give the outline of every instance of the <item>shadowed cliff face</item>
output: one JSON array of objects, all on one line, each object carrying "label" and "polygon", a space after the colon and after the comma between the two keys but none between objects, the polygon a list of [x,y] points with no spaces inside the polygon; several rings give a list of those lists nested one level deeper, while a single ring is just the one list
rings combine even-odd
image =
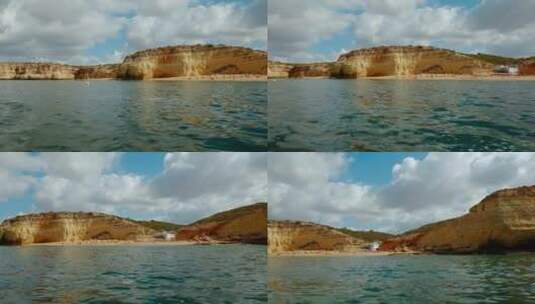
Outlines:
[{"label": "shadowed cliff face", "polygon": [[226,75],[244,75],[267,76],[267,56],[266,52],[254,50],[248,48],[218,45],[195,45],[193,46],[178,46],[166,47],[141,51],[126,57],[123,63],[91,66],[74,66],[50,63],[0,63],[0,79],[21,79],[28,80],[33,79],[46,80],[101,79],[109,78],[114,79],[137,80],[160,78]]},{"label": "shadowed cliff face", "polygon": [[118,78],[119,72],[120,64],[107,64],[109,65],[86,66],[78,67],[75,73],[75,79],[114,79]]},{"label": "shadowed cliff face", "polygon": [[390,47],[380,47],[357,50],[341,55],[336,62],[304,64],[286,64],[278,62],[269,62],[269,77],[276,78],[328,77],[333,78],[348,78],[394,76],[410,76],[422,74],[486,75],[492,74],[494,65],[478,59],[449,50],[418,46],[392,46]]},{"label": "shadowed cliff face", "polygon": [[462,217],[424,226],[420,228],[406,233],[398,237],[383,242],[380,249],[386,251],[403,251],[412,250],[439,253],[466,253],[524,250],[535,250],[535,186],[498,191],[488,196],[477,205],[470,209],[470,212]]},{"label": "shadowed cliff face", "polygon": [[529,60],[522,62],[519,66],[519,74],[522,75],[528,76],[533,75],[535,75],[535,60]]},{"label": "shadowed cliff face", "polygon": [[0,244],[11,245],[24,245],[38,243],[65,242],[72,242],[92,240],[140,240],[146,238],[156,232],[152,229],[148,229],[132,221],[118,217],[97,213],[44,213],[21,216],[5,221],[0,226]]},{"label": "shadowed cliff face", "polygon": [[267,244],[267,203],[258,203],[253,205],[242,207],[219,213],[186,226],[177,231],[176,239],[180,241],[219,241],[237,243],[262,244]]},{"label": "shadowed cliff face", "polygon": [[326,251],[349,252],[362,250],[369,242],[351,237],[330,227],[311,223],[286,221],[270,221],[268,225],[268,237],[269,241],[268,250],[269,254],[279,254],[287,252],[300,251]]}]

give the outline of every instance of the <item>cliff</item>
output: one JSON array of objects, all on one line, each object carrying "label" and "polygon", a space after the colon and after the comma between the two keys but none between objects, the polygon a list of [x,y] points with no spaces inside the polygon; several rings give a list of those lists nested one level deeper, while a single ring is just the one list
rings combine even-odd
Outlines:
[{"label": "cliff", "polygon": [[303,251],[325,251],[352,252],[363,251],[369,242],[360,239],[354,238],[331,227],[311,223],[286,221],[270,221],[268,225],[268,253],[273,255],[282,254],[290,252]]},{"label": "cliff", "polygon": [[118,217],[99,213],[63,213],[45,213],[20,216],[4,221],[0,226],[1,235],[0,244],[9,245],[24,245],[38,243],[67,242],[75,242],[93,240],[141,240],[150,236],[156,232],[132,221]]},{"label": "cliff", "polygon": [[463,54],[449,50],[423,46],[384,46],[357,50],[341,55],[336,62],[305,64],[296,64],[270,63],[270,77],[282,77],[286,75],[290,78],[315,77],[348,78],[394,76],[411,76],[423,74],[473,75],[478,76],[492,75],[494,64]]},{"label": "cliff", "polygon": [[380,250],[389,251],[418,251],[438,253],[471,253],[497,251],[535,250],[535,186],[497,191],[486,197],[478,204],[470,209],[469,213],[461,217],[425,226],[386,241],[381,245]]},{"label": "cliff", "polygon": [[176,240],[181,241],[216,241],[236,243],[261,244],[267,244],[267,203],[259,203],[252,205],[238,208],[216,214],[183,227],[177,231]]},{"label": "cliff", "polygon": [[75,79],[114,79],[118,78],[119,74],[120,64],[105,64],[107,65],[82,66],[76,67]]},{"label": "cliff", "polygon": [[193,45],[191,46],[173,46],[146,50],[135,53],[126,57],[123,63],[87,66],[79,66],[49,63],[0,63],[0,79],[7,80],[61,80],[84,79],[114,79],[137,80],[160,78],[210,76],[225,76],[240,75],[267,76],[267,53],[242,47],[218,45]]},{"label": "cliff", "polygon": [[530,76],[535,75],[535,59],[531,59],[533,60],[527,60],[522,62],[519,66],[519,74],[523,76]]},{"label": "cliff", "polygon": [[244,74],[257,75],[267,75],[267,56],[266,52],[253,50],[248,48],[219,45],[194,45],[192,46],[176,46],[153,49],[143,51],[127,56],[120,68],[119,74],[119,78],[124,79],[144,79],[197,76],[214,75],[240,75]]},{"label": "cliff", "polygon": [[268,76],[271,78],[289,78],[290,72],[294,67],[294,65],[289,63],[285,63],[274,61],[269,61],[268,64]]},{"label": "cliff", "polygon": [[68,80],[75,79],[75,75],[77,68],[72,66],[52,63],[0,63],[0,79],[5,80],[11,79],[16,80]]},{"label": "cliff", "polygon": [[390,47],[380,47],[353,51],[340,56],[337,62],[343,65],[341,74],[346,77],[366,77],[389,76],[406,76],[422,74],[448,74],[471,75],[492,75],[493,65],[478,59],[449,50],[430,47],[418,46],[392,46]]}]

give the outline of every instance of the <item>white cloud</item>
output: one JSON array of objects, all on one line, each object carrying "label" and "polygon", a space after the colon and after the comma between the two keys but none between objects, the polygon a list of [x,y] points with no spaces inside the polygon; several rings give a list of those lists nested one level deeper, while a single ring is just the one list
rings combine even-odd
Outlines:
[{"label": "white cloud", "polygon": [[535,184],[535,176],[529,173],[535,171],[535,153],[431,153],[421,160],[407,158],[392,168],[392,182],[382,187],[373,187],[360,183],[340,181],[349,165],[351,158],[340,154],[283,154],[269,155],[269,199],[270,217],[280,219],[290,219],[309,220],[337,226],[352,226],[361,229],[375,229],[398,232],[428,223],[461,215],[487,195],[497,190],[504,188]]},{"label": "white cloud", "polygon": [[68,60],[74,56],[83,54],[85,50],[116,35],[125,23],[125,18],[119,17],[114,17],[101,6],[95,5],[94,1],[76,0],[57,0],[49,1],[27,0],[6,1],[0,13],[0,57],[5,58],[31,58],[42,57],[57,60]]},{"label": "white cloud", "polygon": [[9,203],[9,199],[17,196],[30,195],[33,200],[35,211],[97,211],[140,218],[153,218],[164,219],[181,223],[187,223],[199,218],[220,211],[259,201],[266,201],[267,189],[266,155],[261,153],[175,153],[165,155],[164,171],[152,177],[125,172],[120,168],[120,159],[123,154],[109,153],[44,153],[32,155],[21,153],[0,155],[0,202]]},{"label": "white cloud", "polygon": [[271,57],[286,58],[299,61],[306,60],[314,60],[315,58],[310,55],[310,48],[315,44],[336,34],[351,25],[352,21],[352,16],[344,10],[359,4],[361,1],[341,1],[319,0],[315,1],[301,0],[294,0],[290,2],[285,0],[270,0],[268,8],[268,22],[269,26],[268,35],[268,48]]},{"label": "white cloud", "polygon": [[[413,44],[438,46],[468,52],[486,52],[509,56],[533,56],[535,52],[535,21],[531,12],[535,10],[535,0],[516,1],[502,0],[486,0],[471,8],[455,5],[439,5],[429,0],[400,0],[346,1],[347,5],[340,7],[338,1],[319,0],[305,8],[309,1],[292,1],[276,0],[269,10],[269,49],[273,58],[286,58],[292,61],[302,61],[311,58],[310,54],[314,46],[328,43],[329,39],[348,29],[352,29],[353,35],[344,35],[344,48],[358,48],[382,45],[400,45]],[[329,54],[315,55],[319,58]]]},{"label": "white cloud", "polygon": [[345,154],[331,153],[270,153],[268,164],[269,190],[269,201],[270,217],[280,219],[306,220],[335,225],[341,225],[347,217],[354,219],[362,219],[370,217],[376,212],[371,204],[374,196],[370,187],[356,183],[343,182],[338,180],[348,166],[351,160]]},{"label": "white cloud", "polygon": [[0,153],[0,203],[5,203],[10,198],[22,196],[34,185],[36,181],[34,177],[27,175],[28,172],[35,172],[41,168],[41,162],[30,155],[21,153],[13,153],[7,152],[5,153]]},{"label": "white cloud", "polygon": [[221,42],[241,45],[266,44],[267,27],[265,14],[266,6],[266,0],[254,0],[247,6],[241,6],[234,2],[222,3],[207,5],[200,4],[194,1],[158,0],[160,1],[141,1],[137,10],[137,15],[133,18],[127,30],[128,41],[136,49],[151,47],[158,45],[194,43],[217,43]]},{"label": "white cloud", "polygon": [[[82,64],[107,62],[105,60],[117,61],[117,52],[123,53],[141,49],[173,44],[220,43],[259,47],[265,47],[267,34],[266,0],[253,0],[246,4],[233,1],[211,3],[194,0],[135,0],[131,1],[113,0],[2,0],[0,4],[0,60],[43,60],[58,61]],[[105,54],[91,53],[90,48],[106,43],[107,39],[119,40],[122,45],[116,45]]]}]

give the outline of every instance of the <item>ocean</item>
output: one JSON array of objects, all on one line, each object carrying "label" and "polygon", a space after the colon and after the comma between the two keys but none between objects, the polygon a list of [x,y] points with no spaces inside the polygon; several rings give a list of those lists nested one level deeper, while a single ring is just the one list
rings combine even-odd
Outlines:
[{"label": "ocean", "polygon": [[265,151],[267,146],[267,84],[263,82],[176,81],[102,81],[91,81],[88,86],[85,81],[0,81],[0,151],[214,151]]},{"label": "ocean", "polygon": [[393,80],[306,80],[278,80],[269,82],[269,148],[273,151],[313,151],[330,152],[353,151],[495,151],[535,151],[535,84],[531,81],[517,81]]},{"label": "ocean", "polygon": [[277,257],[268,259],[268,277],[269,303],[277,304],[282,303],[415,303],[535,303],[535,254],[513,254],[511,255],[488,255],[444,256],[440,255],[361,257]]},{"label": "ocean", "polygon": [[6,304],[17,303],[251,303],[267,303],[266,278],[266,246],[232,245],[208,246],[72,246],[0,247],[0,303]]}]

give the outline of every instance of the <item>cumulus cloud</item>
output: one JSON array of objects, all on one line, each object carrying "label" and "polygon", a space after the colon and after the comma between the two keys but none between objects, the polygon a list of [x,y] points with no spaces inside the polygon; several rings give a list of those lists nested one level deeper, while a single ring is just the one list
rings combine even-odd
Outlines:
[{"label": "cumulus cloud", "polygon": [[270,217],[277,219],[307,220],[334,225],[341,225],[346,220],[363,220],[375,215],[373,200],[373,194],[370,187],[362,184],[342,181],[338,180],[348,167],[351,160],[347,155],[334,153],[271,153],[269,157],[268,165],[269,187],[269,201]]},{"label": "cumulus cloud", "polygon": [[[269,10],[269,47],[272,58],[285,58],[289,60],[300,61],[309,58],[313,48],[326,43],[343,31],[350,30],[351,34],[346,34],[341,38],[345,48],[366,47],[381,45],[404,45],[408,44],[429,45],[454,49],[467,52],[486,52],[509,56],[534,56],[535,46],[532,42],[535,37],[535,20],[530,13],[535,9],[535,1],[483,0],[473,8],[461,6],[456,2],[441,4],[428,0],[380,0],[368,1],[364,0],[346,1],[347,6],[340,7],[337,1],[315,1],[315,5],[307,9],[298,5],[282,0],[277,0]],[[326,56],[335,59],[335,53],[330,52],[315,56]]]},{"label": "cumulus cloud", "polygon": [[[75,63],[84,63],[101,62],[112,59],[117,62],[117,54],[145,48],[176,44],[211,43],[222,43],[264,48],[266,44],[267,33],[266,0],[253,0],[246,3],[235,1],[222,1],[212,2],[193,0],[137,0],[133,1],[111,0],[52,0],[48,1],[30,0],[1,0],[0,5],[0,60],[48,60]],[[92,48],[99,48],[99,53],[92,52]],[[108,46],[110,40],[115,42]]]},{"label": "cumulus cloud", "polygon": [[270,0],[268,10],[268,23],[269,27],[268,34],[268,47],[270,55],[273,59],[285,60],[294,59],[299,61],[305,59],[314,60],[315,56],[309,49],[315,44],[336,34],[351,25],[352,21],[352,15],[346,11],[354,6],[361,6],[360,1],[342,1],[320,0],[316,1],[298,0],[289,1],[281,0]]},{"label": "cumulus cloud", "polygon": [[0,202],[9,203],[9,199],[18,196],[29,195],[33,201],[35,211],[97,211],[140,218],[157,218],[182,223],[188,223],[196,219],[224,210],[259,201],[267,201],[267,187],[266,155],[259,153],[170,153],[162,160],[164,168],[162,172],[153,177],[126,172],[120,169],[121,154],[111,153],[55,153],[29,154],[0,154]]},{"label": "cumulus cloud", "polygon": [[0,203],[5,203],[10,198],[22,196],[36,183],[35,177],[27,175],[28,172],[33,172],[40,169],[42,165],[40,161],[26,154],[16,153],[0,153]]},{"label": "cumulus cloud", "polygon": [[392,182],[383,186],[370,186],[358,182],[344,181],[342,177],[349,167],[352,160],[350,156],[339,154],[308,154],[285,154],[269,155],[269,199],[270,217],[277,219],[291,219],[308,220],[338,226],[350,226],[362,229],[376,229],[394,232],[399,232],[428,223],[461,215],[487,195],[497,190],[504,188],[535,184],[535,178],[531,173],[535,168],[535,153],[431,153],[421,160],[406,158],[392,168]]},{"label": "cumulus cloud", "polygon": [[266,44],[267,27],[266,10],[266,0],[253,0],[247,6],[239,5],[235,2],[221,2],[209,5],[204,5],[194,1],[159,0],[157,1],[141,1],[136,9],[137,14],[133,17],[127,29],[128,40],[134,48],[145,48],[157,45],[193,43],[225,43],[243,45]]}]

